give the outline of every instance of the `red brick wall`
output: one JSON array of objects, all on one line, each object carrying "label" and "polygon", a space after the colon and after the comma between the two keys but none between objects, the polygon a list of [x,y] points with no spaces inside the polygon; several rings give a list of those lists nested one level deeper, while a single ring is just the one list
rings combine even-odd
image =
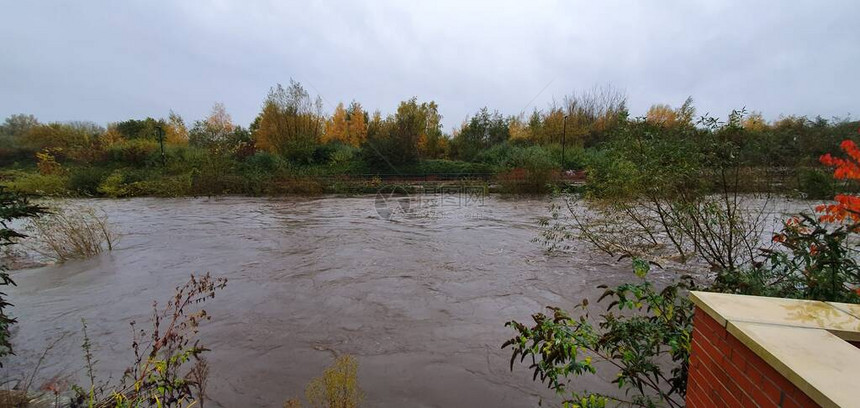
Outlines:
[{"label": "red brick wall", "polygon": [[705,312],[697,307],[695,313],[686,402],[687,408],[734,407],[780,407],[784,408],[807,407],[820,407],[815,402],[739,341]]}]

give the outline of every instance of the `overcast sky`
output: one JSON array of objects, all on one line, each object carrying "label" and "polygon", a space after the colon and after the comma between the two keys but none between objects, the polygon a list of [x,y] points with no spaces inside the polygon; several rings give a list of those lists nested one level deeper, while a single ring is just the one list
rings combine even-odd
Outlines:
[{"label": "overcast sky", "polygon": [[0,116],[30,112],[44,121],[90,120],[103,124],[128,118],[165,117],[171,108],[190,122],[204,116],[216,100],[224,103],[236,123],[246,125],[255,117],[270,86],[295,79],[323,98],[330,112],[339,101],[358,100],[368,110],[393,111],[402,99],[436,100],[447,131],[484,105],[510,115],[544,107],[572,92],[607,83],[626,92],[632,115],[642,115],[653,102],[680,105],[687,96],[693,96],[699,115],[707,112],[724,117],[734,107],[760,111],[770,120],[787,113],[830,116],[860,115],[860,1],[545,1],[511,2],[431,1],[301,2],[277,1],[0,1]]}]

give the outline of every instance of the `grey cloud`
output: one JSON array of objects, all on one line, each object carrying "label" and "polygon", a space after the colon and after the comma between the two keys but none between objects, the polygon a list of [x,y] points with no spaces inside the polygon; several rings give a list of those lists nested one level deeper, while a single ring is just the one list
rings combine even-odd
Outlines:
[{"label": "grey cloud", "polygon": [[550,82],[529,108],[541,108],[571,92],[609,83],[628,92],[632,114],[642,115],[652,103],[680,104],[687,96],[694,96],[699,112],[725,116],[731,109],[743,107],[763,112],[768,119],[790,113],[831,116],[858,112],[860,37],[860,3],[851,0],[822,2],[692,1],[638,2],[539,1],[535,2],[444,1],[424,2],[253,2],[223,1],[54,2],[3,1],[0,16],[0,117],[19,112],[33,113],[43,120],[87,119],[103,123],[134,117],[165,116],[170,108],[192,121],[203,116],[215,101],[223,101],[238,124],[253,120],[269,87],[292,77],[332,105],[356,99],[369,109],[393,112],[398,102],[412,96],[438,102],[448,130],[484,105],[515,115]]}]

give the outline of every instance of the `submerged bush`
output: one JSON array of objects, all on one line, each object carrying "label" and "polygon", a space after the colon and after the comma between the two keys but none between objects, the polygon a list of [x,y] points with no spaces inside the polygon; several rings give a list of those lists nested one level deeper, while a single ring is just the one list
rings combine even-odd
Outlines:
[{"label": "submerged bush", "polygon": [[559,175],[557,171],[547,170],[531,170],[523,168],[517,168],[497,174],[497,180],[501,187],[501,192],[508,194],[544,194],[552,191],[554,182],[557,180]]},{"label": "submerged bush", "polygon": [[359,406],[364,396],[362,391],[358,385],[358,378],[357,374],[358,364],[355,358],[349,355],[344,355],[339,357],[331,367],[327,368],[321,376],[312,380],[306,387],[306,397],[310,405],[315,408],[354,408]]},{"label": "submerged bush", "polygon": [[62,262],[73,259],[81,259],[94,256],[105,250],[111,251],[118,235],[108,221],[107,214],[93,208],[80,205],[65,205],[51,207],[49,213],[39,218],[30,220],[27,230],[33,240],[29,245],[31,249],[48,258],[58,262]]},{"label": "submerged bush", "polygon": [[[350,355],[342,355],[336,359],[332,366],[326,368],[322,375],[310,381],[306,387],[305,396],[310,406],[314,408],[358,408],[364,398],[364,394],[358,383],[358,361]],[[301,404],[298,400],[292,399],[283,404],[285,408],[300,408]]]},{"label": "submerged bush", "polygon": [[514,194],[539,194],[546,193],[552,190],[554,184],[559,178],[559,168],[548,153],[540,147],[533,146],[528,148],[518,149],[511,158],[511,162],[515,167],[508,171],[499,173],[498,180],[502,188],[502,192]]}]

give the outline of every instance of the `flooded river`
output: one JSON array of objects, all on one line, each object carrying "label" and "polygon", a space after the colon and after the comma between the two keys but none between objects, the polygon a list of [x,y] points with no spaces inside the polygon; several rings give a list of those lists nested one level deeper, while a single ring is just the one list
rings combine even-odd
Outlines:
[{"label": "flooded river", "polygon": [[[573,256],[549,256],[533,239],[538,236],[537,218],[547,215],[547,200],[430,196],[408,204],[374,198],[250,198],[101,200],[89,202],[103,208],[122,235],[117,249],[93,259],[14,272],[18,287],[9,290],[19,322],[14,331],[17,355],[3,369],[8,373],[28,372],[50,342],[66,335],[50,352],[37,377],[44,380],[56,376],[80,379],[83,373],[80,328],[83,317],[96,346],[99,374],[117,377],[131,361],[129,321],[147,322],[153,300],[166,301],[191,273],[208,273],[229,278],[228,286],[206,307],[214,319],[204,324],[199,337],[210,349],[209,407],[280,406],[287,398],[302,397],[305,384],[332,362],[336,353],[352,353],[359,362],[359,381],[366,394],[365,407],[510,407],[535,406],[540,395],[550,396],[522,364],[509,371],[510,352],[499,347],[513,333],[503,325],[509,319],[526,320],[545,305],[569,307],[595,292],[597,284],[618,282],[631,276],[628,267],[599,254],[582,251]],[[606,388],[597,381],[581,385]]]}]

